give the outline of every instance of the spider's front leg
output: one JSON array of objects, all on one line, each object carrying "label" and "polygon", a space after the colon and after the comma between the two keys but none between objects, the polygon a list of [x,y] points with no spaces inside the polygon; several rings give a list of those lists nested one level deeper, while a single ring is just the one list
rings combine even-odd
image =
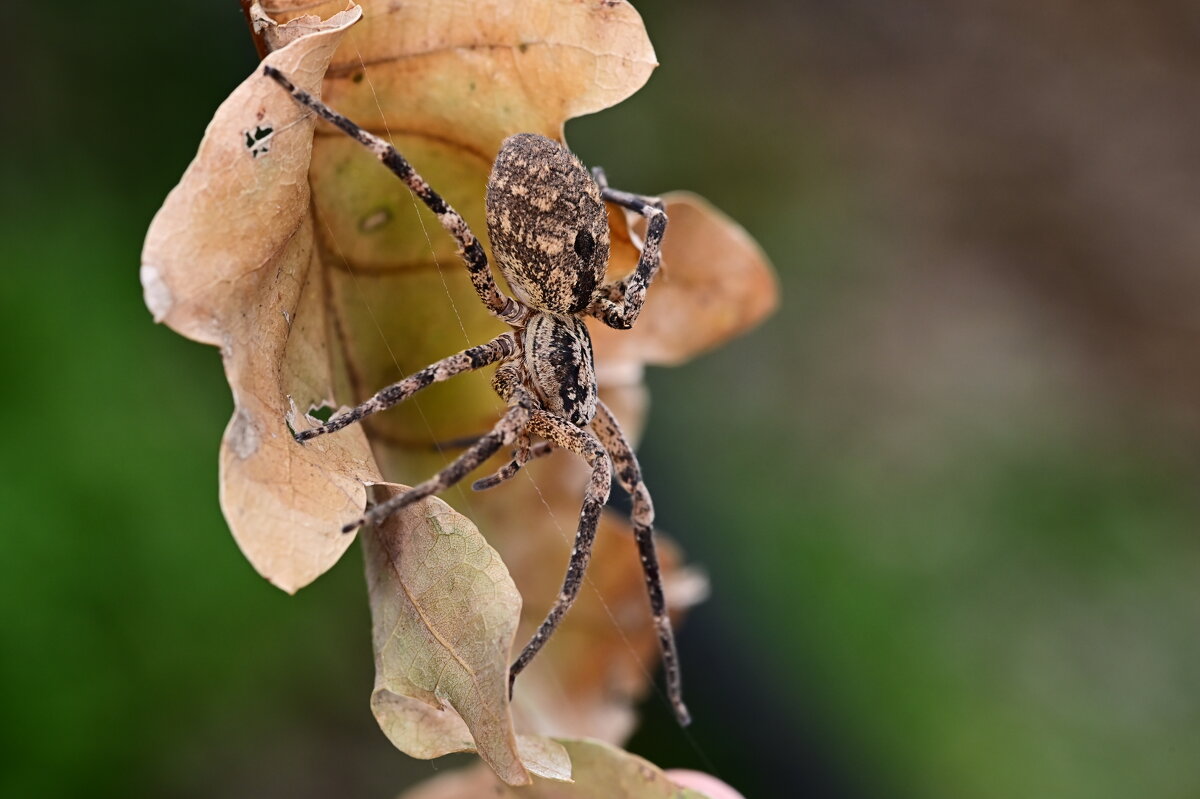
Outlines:
[{"label": "spider's front leg", "polygon": [[645,300],[646,291],[656,275],[661,263],[661,245],[668,221],[661,199],[612,189],[608,185],[606,175],[601,167],[593,167],[592,177],[601,189],[603,199],[634,211],[647,218],[647,231],[641,255],[634,271],[624,279],[599,287],[587,312],[615,329],[629,329],[636,322]]},{"label": "spider's front leg", "polygon": [[322,425],[294,433],[296,441],[303,442],[324,434],[334,432],[361,420],[367,416],[398,404],[430,385],[511,357],[516,351],[515,337],[510,333],[504,333],[488,343],[470,348],[441,360],[401,380],[382,389],[369,399],[343,414],[334,417]]},{"label": "spider's front leg", "polygon": [[531,313],[525,305],[501,293],[496,284],[482,246],[463,217],[447,203],[391,144],[367,131],[296,86],[280,71],[268,65],[263,67],[263,73],[281,85],[297,103],[308,108],[366,147],[414,193],[436,216],[440,224],[459,243],[459,252],[465,263],[473,285],[481,301],[493,314],[509,324],[520,325]]}]

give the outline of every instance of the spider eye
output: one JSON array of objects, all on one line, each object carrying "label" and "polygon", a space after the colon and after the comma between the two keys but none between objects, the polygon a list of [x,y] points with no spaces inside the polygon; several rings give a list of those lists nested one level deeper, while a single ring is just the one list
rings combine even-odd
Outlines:
[{"label": "spider eye", "polygon": [[592,256],[595,250],[595,240],[591,233],[587,230],[583,230],[578,233],[574,243],[574,250],[585,263],[590,262]]}]

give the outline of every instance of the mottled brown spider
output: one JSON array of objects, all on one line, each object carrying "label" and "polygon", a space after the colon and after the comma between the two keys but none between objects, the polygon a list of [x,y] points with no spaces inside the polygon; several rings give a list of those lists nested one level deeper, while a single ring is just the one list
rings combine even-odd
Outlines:
[{"label": "mottled brown spider", "polygon": [[[299,443],[337,430],[405,400],[426,386],[492,364],[499,364],[491,384],[510,407],[493,428],[435,476],[377,505],[342,529],[349,533],[366,523],[379,521],[404,506],[452,486],[504,446],[514,446],[513,458],[494,475],[474,483],[475,490],[490,488],[514,476],[525,463],[560,446],[584,458],[592,469],[564,582],[553,608],[510,668],[509,685],[544,645],[578,595],[592,549],[601,509],[608,500],[615,462],[617,480],[632,499],[632,521],[664,663],[669,697],[680,724],[687,724],[674,637],[666,609],[652,529],[654,510],[635,456],[614,415],[598,397],[591,340],[582,316],[592,315],[610,327],[627,330],[635,323],[660,262],[660,246],[668,222],[660,200],[610,189],[600,168],[591,173],[561,144],[536,134],[517,134],[503,141],[486,186],[487,226],[494,255],[517,300],[500,293],[481,245],[466,223],[388,142],[366,131],[296,87],[276,69],[266,66],[263,71],[287,90],[293,98],[371,150],[436,215],[441,225],[455,238],[477,294],[487,309],[514,330],[437,362],[385,388],[361,404],[319,426],[296,433]],[[610,243],[605,201],[616,203],[648,218],[644,245],[636,270],[623,280],[605,283]]]}]

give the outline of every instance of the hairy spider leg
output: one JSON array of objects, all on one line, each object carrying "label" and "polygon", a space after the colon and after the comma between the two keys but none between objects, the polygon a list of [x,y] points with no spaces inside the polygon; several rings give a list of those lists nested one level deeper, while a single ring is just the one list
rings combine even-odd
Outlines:
[{"label": "hairy spider leg", "polygon": [[629,329],[634,325],[644,304],[646,293],[661,264],[661,244],[668,222],[661,199],[630,193],[609,188],[603,168],[594,167],[591,174],[601,188],[602,199],[625,207],[647,218],[647,231],[639,261],[634,271],[621,280],[606,284],[596,289],[595,298],[587,311],[608,326],[617,329]]},{"label": "hairy spider leg", "polygon": [[287,90],[296,102],[308,108],[366,147],[414,193],[437,217],[440,224],[459,244],[459,252],[467,268],[473,285],[481,301],[490,312],[507,323],[520,323],[531,313],[525,305],[501,293],[496,284],[483,248],[463,217],[447,203],[391,144],[360,127],[295,85],[278,70],[270,66],[263,66],[263,73],[274,80]]},{"label": "hairy spider leg", "polygon": [[517,349],[515,338],[511,333],[504,333],[487,343],[470,348],[436,362],[380,390],[369,399],[350,410],[332,418],[323,425],[294,433],[297,442],[304,442],[321,435],[337,431],[374,413],[392,407],[432,384],[478,369],[513,356]]},{"label": "hairy spider leg", "polygon": [[553,444],[544,441],[530,446],[527,440],[523,446],[519,437],[513,460],[503,466],[491,476],[476,481],[471,487],[476,491],[483,491],[494,487],[514,477],[526,463],[549,454],[554,450]]},{"label": "hairy spider leg", "polygon": [[[514,381],[507,399],[511,406],[488,434],[484,435],[449,465],[429,479],[371,508],[361,517],[343,527],[341,532],[348,533],[367,523],[377,523],[398,510],[416,501],[441,492],[456,484],[502,447],[512,443],[525,429],[539,404],[530,392]],[[518,369],[511,364],[501,367],[501,371],[510,370],[515,373]]]},{"label": "hairy spider leg", "polygon": [[654,509],[650,495],[641,475],[640,467],[632,448],[611,411],[602,401],[598,401],[596,415],[591,428],[611,456],[618,482],[632,499],[631,518],[663,661],[669,699],[680,726],[690,724],[690,715],[682,699],[682,687],[677,648],[663,593],[660,568],[653,535]]},{"label": "hairy spider leg", "polygon": [[600,166],[595,166],[591,168],[592,176],[597,185],[602,191],[609,186],[604,168]]},{"label": "hairy spider leg", "polygon": [[533,412],[528,425],[529,431],[583,457],[592,468],[592,475],[585,493],[576,535],[563,585],[555,602],[545,619],[509,669],[509,690],[511,695],[513,681],[535,656],[555,630],[579,593],[586,568],[591,556],[600,513],[609,496],[612,477],[612,465],[608,454],[598,440],[588,432],[553,414],[541,410]]}]

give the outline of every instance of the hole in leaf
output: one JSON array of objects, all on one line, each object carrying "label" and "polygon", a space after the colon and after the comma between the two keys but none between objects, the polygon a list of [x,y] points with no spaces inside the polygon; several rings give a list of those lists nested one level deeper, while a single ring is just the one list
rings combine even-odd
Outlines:
[{"label": "hole in leaf", "polygon": [[250,151],[251,156],[255,158],[265,154],[269,151],[270,138],[274,131],[273,127],[266,125],[260,125],[251,130],[244,131],[245,141],[245,145]]},{"label": "hole in leaf", "polygon": [[328,421],[333,416],[335,409],[331,406],[327,405],[323,405],[320,407],[309,411],[307,415],[324,423]]}]

